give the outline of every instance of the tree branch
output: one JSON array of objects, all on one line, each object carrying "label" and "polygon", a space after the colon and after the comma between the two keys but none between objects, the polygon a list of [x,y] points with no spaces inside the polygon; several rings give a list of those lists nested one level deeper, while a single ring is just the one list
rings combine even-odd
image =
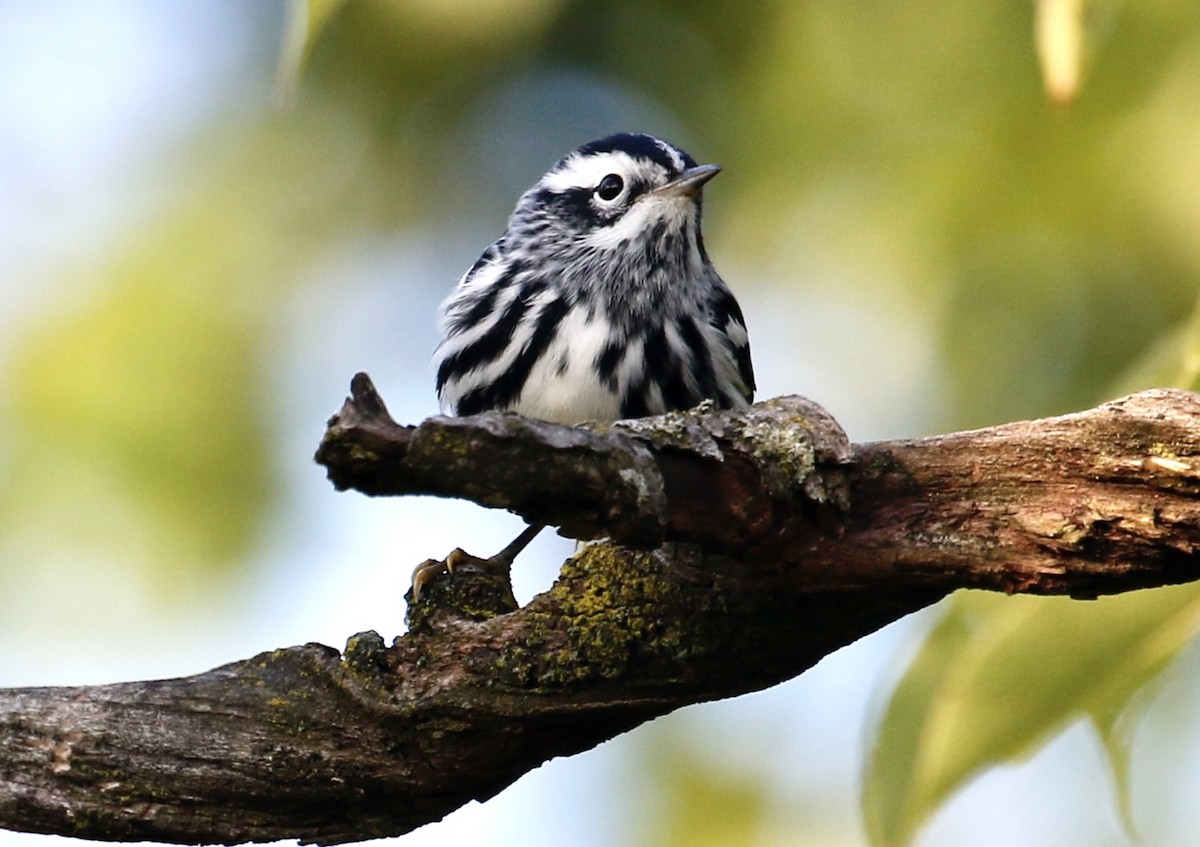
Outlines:
[{"label": "tree branch", "polygon": [[608,537],[566,562],[554,587],[517,611],[502,579],[466,567],[432,583],[409,613],[409,632],[388,648],[374,632],[353,637],[344,655],[318,644],[282,650],[186,679],[110,686],[0,691],[0,827],[97,839],[227,843],[288,838],[331,843],[404,833],[475,799],[486,799],[546,759],[578,752],[681,705],[757,690],[793,677],[838,648],[963,586],[1084,597],[1200,578],[1200,395],[1179,391],[1146,391],[1084,413],[926,439],[851,446],[830,416],[806,400],[780,397],[740,414],[707,409],[603,427],[565,428],[498,413],[401,427],[393,422],[364,374],[331,422],[317,456],[336,486],[374,494],[440,494],[509,509],[577,538]]}]

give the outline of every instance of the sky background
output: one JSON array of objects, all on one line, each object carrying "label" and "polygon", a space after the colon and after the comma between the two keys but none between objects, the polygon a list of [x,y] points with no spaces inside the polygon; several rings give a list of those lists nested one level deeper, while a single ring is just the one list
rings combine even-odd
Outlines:
[{"label": "sky background", "polygon": [[[741,14],[718,4],[428,3],[357,3],[326,33],[298,86],[278,81],[288,8],[281,2],[0,0],[0,686],[71,685],[185,675],[281,646],[318,641],[340,648],[355,631],[399,635],[412,565],[458,546],[485,555],[514,535],[520,520],[465,503],[336,494],[310,457],[356,370],[368,371],[400,423],[437,413],[431,364],[437,304],[502,227],[515,198],[570,148],[615,130],[649,130],[726,169],[706,190],[706,243],[748,317],[761,398],[798,392],[822,402],[856,441],[912,436],[1088,407],[1128,385],[1192,312],[1200,273],[1200,30],[1184,3],[1098,4],[1092,71],[1079,103],[1067,110],[1046,103],[1034,57],[1027,4],[982,3],[952,10],[930,1],[887,12],[865,3],[760,4]],[[796,680],[762,693],[682,710],[582,755],[548,763],[490,802],[470,805],[401,844],[864,845],[859,786],[872,723],[936,613],[921,613],[843,650]],[[1130,845],[1095,733],[1078,723],[1024,763],[988,772],[935,817],[920,845]],[[1133,817],[1144,845],[1191,845],[1200,814],[1186,799],[1200,789],[1200,660],[1189,647],[1157,687],[1134,751]],[[517,563],[514,588],[522,602],[550,584],[572,543],[544,534]],[[47,845],[49,837],[0,832],[0,847]]]}]

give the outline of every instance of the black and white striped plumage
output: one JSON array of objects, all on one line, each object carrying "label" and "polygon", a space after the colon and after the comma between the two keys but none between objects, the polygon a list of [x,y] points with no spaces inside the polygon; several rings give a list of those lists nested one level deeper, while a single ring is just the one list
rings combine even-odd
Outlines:
[{"label": "black and white striped plumage", "polygon": [[485,251],[442,306],[440,327],[444,338],[436,350],[438,395],[445,414],[466,415],[488,410],[510,410],[535,418],[563,423],[607,422],[689,408],[708,398],[723,408],[740,408],[752,400],[754,384],[746,327],[739,306],[707,257],[701,233],[701,187],[720,169],[699,165],[680,149],[646,134],[618,134],[587,144],[565,157],[520,199],[503,236]]}]

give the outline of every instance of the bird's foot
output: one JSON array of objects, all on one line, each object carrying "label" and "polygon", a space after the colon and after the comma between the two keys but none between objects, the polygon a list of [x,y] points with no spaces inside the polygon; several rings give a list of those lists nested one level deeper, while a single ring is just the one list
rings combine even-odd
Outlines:
[{"label": "bird's foot", "polygon": [[411,590],[414,603],[419,601],[423,587],[443,574],[452,574],[459,569],[470,570],[507,577],[512,565],[512,557],[505,555],[507,550],[489,558],[481,558],[473,556],[460,548],[456,548],[442,560],[427,559],[413,570]]}]

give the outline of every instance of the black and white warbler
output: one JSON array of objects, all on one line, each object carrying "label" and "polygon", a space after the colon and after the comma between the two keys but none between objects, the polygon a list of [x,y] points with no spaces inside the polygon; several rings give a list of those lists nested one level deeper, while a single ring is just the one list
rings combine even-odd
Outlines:
[{"label": "black and white warbler", "polygon": [[[717,273],[705,249],[701,229],[702,188],[721,168],[697,163],[681,149],[647,134],[619,134],[588,143],[566,156],[520,198],[503,235],[483,253],[442,306],[440,326],[443,338],[435,353],[438,394],[443,412],[455,416],[502,409],[557,423],[608,422],[686,409],[710,399],[720,408],[740,408],[751,402],[755,386],[745,321],[733,295]],[[507,564],[538,529],[533,527],[491,562]]]},{"label": "black and white warbler", "polygon": [[511,410],[530,417],[568,424],[640,417],[689,408],[708,398],[724,409],[748,405],[755,387],[744,319],[739,306],[707,256],[701,232],[701,187],[720,171],[715,165],[698,166],[688,154],[661,140],[645,134],[619,134],[589,143],[568,155],[520,198],[504,235],[482,254],[441,308],[442,341],[436,351],[438,396],[444,413],[466,415],[489,410]]}]

